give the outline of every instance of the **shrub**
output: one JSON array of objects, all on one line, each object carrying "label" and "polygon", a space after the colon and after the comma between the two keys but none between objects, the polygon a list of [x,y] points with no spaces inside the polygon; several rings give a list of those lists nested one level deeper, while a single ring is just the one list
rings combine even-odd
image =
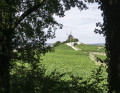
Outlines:
[{"label": "shrub", "polygon": [[77,46],[77,43],[74,43],[74,46]]},{"label": "shrub", "polygon": [[73,42],[77,42],[80,41],[76,38],[75,38],[71,41]]},{"label": "shrub", "polygon": [[68,43],[72,42],[76,42],[80,41],[76,38],[72,39],[71,40],[69,39],[68,39],[62,43]]},{"label": "shrub", "polygon": [[53,44],[53,47],[59,46],[61,43],[62,42],[58,41],[57,42]]}]

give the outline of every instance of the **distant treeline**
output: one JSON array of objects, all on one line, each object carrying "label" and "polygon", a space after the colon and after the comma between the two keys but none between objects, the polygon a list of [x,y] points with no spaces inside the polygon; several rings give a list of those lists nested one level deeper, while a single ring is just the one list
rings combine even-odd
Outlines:
[{"label": "distant treeline", "polygon": [[[86,44],[89,45],[93,45],[100,46],[104,46],[106,44],[104,43],[95,43],[91,44]],[[54,43],[46,43],[46,46],[53,46]]]},{"label": "distant treeline", "polygon": [[95,43],[91,44],[86,44],[89,45],[93,45],[100,46],[104,46],[106,44],[104,43]]}]

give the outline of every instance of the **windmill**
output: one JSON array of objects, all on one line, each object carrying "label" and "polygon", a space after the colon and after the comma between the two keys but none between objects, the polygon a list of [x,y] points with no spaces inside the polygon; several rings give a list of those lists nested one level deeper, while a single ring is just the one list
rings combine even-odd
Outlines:
[{"label": "windmill", "polygon": [[70,43],[72,41],[74,37],[71,35],[72,32],[69,33],[71,34],[66,33],[68,37],[68,40],[70,40]]}]

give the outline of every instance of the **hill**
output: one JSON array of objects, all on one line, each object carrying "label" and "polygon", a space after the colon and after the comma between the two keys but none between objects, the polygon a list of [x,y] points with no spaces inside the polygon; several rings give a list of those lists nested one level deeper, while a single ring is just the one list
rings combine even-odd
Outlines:
[{"label": "hill", "polygon": [[[56,47],[55,48],[55,52],[50,52],[46,54],[46,55],[42,57],[43,59],[42,63],[45,67],[46,71],[45,74],[46,76],[51,75],[51,73],[55,71],[60,74],[66,74],[60,78],[60,81],[68,82],[70,83],[66,86],[64,86],[64,88],[68,87],[68,86],[73,88],[75,85],[77,89],[74,90],[79,90],[80,86],[88,90],[84,90],[85,93],[99,93],[101,91],[105,93],[106,93],[107,89],[105,85],[107,84],[107,73],[105,68],[100,66],[95,65],[94,61],[92,61],[89,57],[89,53],[86,51],[100,51],[98,50],[97,50],[96,46],[91,46],[85,45],[81,47],[79,44],[78,48],[79,47],[83,49],[83,51],[76,51],[69,46],[65,45],[66,44],[62,44]],[[95,89],[90,91],[90,85],[93,89]],[[71,83],[73,82],[77,82],[75,84]],[[76,81],[72,79],[76,79],[78,81]],[[89,87],[89,89],[86,88]],[[82,83],[85,82],[87,83]],[[61,93],[63,92],[58,92]],[[69,92],[64,92],[67,93]],[[98,80],[99,78],[99,82]],[[102,69],[99,69],[100,68]],[[100,72],[97,72],[98,71]],[[90,92],[87,92],[88,91]],[[95,92],[96,91],[98,92]]]}]

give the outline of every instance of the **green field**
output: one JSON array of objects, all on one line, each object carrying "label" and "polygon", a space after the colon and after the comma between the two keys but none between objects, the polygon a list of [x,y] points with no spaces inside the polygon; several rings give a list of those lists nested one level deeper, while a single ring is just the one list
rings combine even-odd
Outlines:
[{"label": "green field", "polygon": [[[90,79],[90,81],[88,85],[91,84],[91,86],[92,86],[92,82],[96,81],[95,82],[97,83],[94,85],[93,85],[98,87],[99,92],[102,91],[102,92],[104,91],[105,93],[105,89],[106,89],[104,85],[108,83],[107,82],[106,77],[107,79],[107,73],[105,68],[103,66],[99,74],[97,73],[97,68],[98,70],[100,66],[96,66],[94,62],[91,60],[90,60],[88,52],[104,52],[104,48],[100,50],[97,50],[98,46],[87,46],[89,45],[76,46],[82,49],[84,50],[82,51],[76,51],[74,50],[70,47],[64,44],[62,44],[60,45],[59,46],[55,48],[55,52],[50,52],[46,54],[46,55],[42,57],[43,59],[42,64],[45,66],[46,70],[45,75],[49,75],[55,70],[61,74],[65,73],[66,74],[62,77],[61,78],[62,81],[67,81],[65,82],[72,80],[71,76],[72,74],[72,76],[78,78],[76,77],[82,78],[82,80],[78,79],[78,87],[80,83],[81,82],[86,81]],[[101,77],[105,79],[104,80],[100,82],[99,83],[98,85],[97,82],[98,83],[96,79],[101,78]],[[98,76],[94,76],[96,73],[96,75],[98,74]],[[85,92],[88,93],[93,93],[89,91],[90,92]],[[86,85],[82,84],[84,85],[82,86],[88,86]],[[92,92],[95,93],[95,91]],[[100,78],[99,76],[100,75]],[[104,89],[103,87],[104,86]]]},{"label": "green field", "polygon": [[[82,44],[81,45],[77,45],[78,48],[82,49],[82,51],[89,52],[105,52],[105,46],[90,45]],[[100,50],[99,48],[100,46]]]},{"label": "green field", "polygon": [[[32,63],[26,63],[22,61],[13,60],[15,61],[15,63],[13,69],[11,69],[11,93],[16,93],[16,91],[19,91],[19,93],[22,93],[23,90],[25,92],[27,88],[29,91],[29,93],[33,93],[30,91],[37,89],[40,91],[34,93],[107,93],[108,90],[107,85],[107,75],[106,68],[102,66],[95,65],[95,62],[91,60],[89,56],[89,52],[97,51],[98,53],[97,47],[99,46],[88,46],[84,47],[79,45],[78,47],[82,48],[82,50],[76,51],[70,47],[64,44],[60,44],[59,46],[55,47],[55,51],[53,52],[49,52],[44,55],[43,54],[40,61],[41,62],[36,64],[36,63],[32,65]],[[102,51],[103,53],[104,47],[100,52]],[[39,68],[36,67],[39,65]]]},{"label": "green field", "polygon": [[49,53],[47,53],[44,57],[43,55],[43,60],[42,62],[45,66],[47,68],[47,72],[45,73],[50,74],[53,70],[54,72],[54,69],[58,70],[61,73],[69,73],[69,72],[73,74],[74,75],[79,76],[85,78],[86,78],[90,75],[91,71],[92,71],[96,68],[98,67],[96,66],[95,66],[94,62],[90,60],[89,55],[86,53],[84,53],[80,51],[76,51],[74,50],[70,47],[66,45],[61,45],[55,48],[55,52]]},{"label": "green field", "polygon": [[103,62],[106,58],[106,56],[102,55],[95,55],[96,59],[97,57],[100,58]]}]

